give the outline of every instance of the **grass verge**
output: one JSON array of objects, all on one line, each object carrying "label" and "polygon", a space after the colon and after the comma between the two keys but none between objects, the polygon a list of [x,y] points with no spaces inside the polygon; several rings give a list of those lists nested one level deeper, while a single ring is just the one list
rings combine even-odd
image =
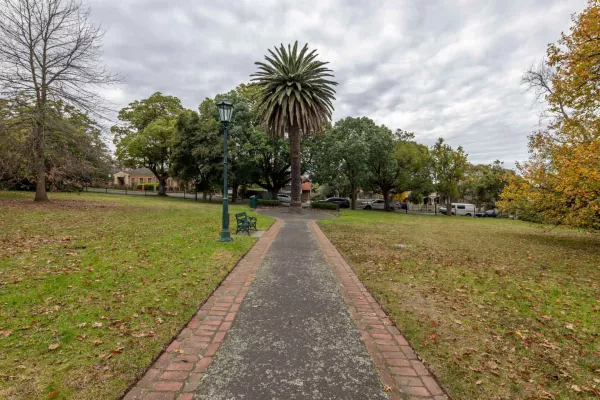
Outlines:
[{"label": "grass verge", "polygon": [[358,275],[455,399],[594,399],[600,397],[600,234],[537,226],[518,221],[459,217],[420,216],[368,211],[344,211],[339,218],[319,221],[319,225],[356,271]]},{"label": "grass verge", "polygon": [[[33,204],[30,193],[0,192],[0,399],[106,399],[118,397],[144,370],[256,240],[247,236],[236,236],[233,243],[218,243],[221,221],[221,206],[180,199],[94,194],[51,194],[51,204]],[[265,229],[274,221],[270,217],[258,216],[259,229]],[[249,211],[247,207],[231,206],[230,213]]]}]

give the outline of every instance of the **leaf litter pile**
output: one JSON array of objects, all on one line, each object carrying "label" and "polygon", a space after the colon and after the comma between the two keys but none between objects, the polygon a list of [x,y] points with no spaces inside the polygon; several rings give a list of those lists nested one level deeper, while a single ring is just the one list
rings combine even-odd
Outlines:
[{"label": "leaf litter pile", "polygon": [[404,215],[379,212],[348,212],[336,219],[319,221],[323,230],[353,267],[359,276],[455,399],[600,399],[600,234],[556,229],[509,220]]},{"label": "leaf litter pile", "polygon": [[[116,398],[141,375],[152,360],[189,319],[204,300],[254,242],[255,238],[239,237],[225,248],[216,241],[220,230],[221,210],[219,206],[176,199],[138,198],[127,196],[96,194],[52,194],[50,204],[33,204],[30,194],[0,192],[0,399],[93,399]],[[259,217],[263,230],[270,222],[269,217]]]}]

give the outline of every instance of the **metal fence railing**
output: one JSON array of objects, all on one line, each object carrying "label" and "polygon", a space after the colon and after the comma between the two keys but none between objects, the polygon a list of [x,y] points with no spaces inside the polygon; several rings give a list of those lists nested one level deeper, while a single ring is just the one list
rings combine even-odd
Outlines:
[{"label": "metal fence railing", "polygon": [[[144,196],[156,196],[158,191],[138,189],[133,189],[126,187],[89,187],[87,186],[83,188],[83,192],[114,194],[129,195]],[[198,201],[213,201],[222,202],[222,194],[214,194],[208,195],[205,199],[203,192],[190,191],[182,189],[183,190],[167,190],[166,194],[170,197],[188,199]],[[238,197],[236,203],[244,203],[250,201],[247,199]]]}]

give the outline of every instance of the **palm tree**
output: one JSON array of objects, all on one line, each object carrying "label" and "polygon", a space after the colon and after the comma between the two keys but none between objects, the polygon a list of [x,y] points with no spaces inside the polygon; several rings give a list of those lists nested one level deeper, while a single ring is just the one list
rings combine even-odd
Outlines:
[{"label": "palm tree", "polygon": [[292,198],[291,205],[291,211],[301,211],[301,166],[300,139],[301,135],[307,136],[319,133],[323,127],[331,118],[335,91],[331,87],[338,84],[328,78],[333,77],[331,70],[324,66],[329,63],[316,60],[317,54],[315,49],[309,52],[307,43],[298,54],[298,42],[296,41],[292,49],[289,44],[286,50],[282,43],[279,48],[275,47],[275,52],[268,50],[270,54],[265,56],[266,62],[256,62],[259,71],[252,75],[252,80],[260,87],[259,108],[263,123],[269,133],[274,136],[284,137],[287,132],[290,141]]}]

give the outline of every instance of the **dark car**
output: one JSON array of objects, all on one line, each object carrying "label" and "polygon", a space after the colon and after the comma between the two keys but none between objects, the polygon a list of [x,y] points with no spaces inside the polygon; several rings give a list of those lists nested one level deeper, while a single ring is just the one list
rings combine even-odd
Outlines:
[{"label": "dark car", "polygon": [[350,202],[348,199],[344,198],[336,197],[332,197],[322,201],[331,203],[338,204],[340,208],[350,208]]},{"label": "dark car", "polygon": [[480,212],[476,213],[477,218],[478,217],[491,218],[495,218],[499,217],[499,214],[496,209],[491,209],[484,212]]}]

